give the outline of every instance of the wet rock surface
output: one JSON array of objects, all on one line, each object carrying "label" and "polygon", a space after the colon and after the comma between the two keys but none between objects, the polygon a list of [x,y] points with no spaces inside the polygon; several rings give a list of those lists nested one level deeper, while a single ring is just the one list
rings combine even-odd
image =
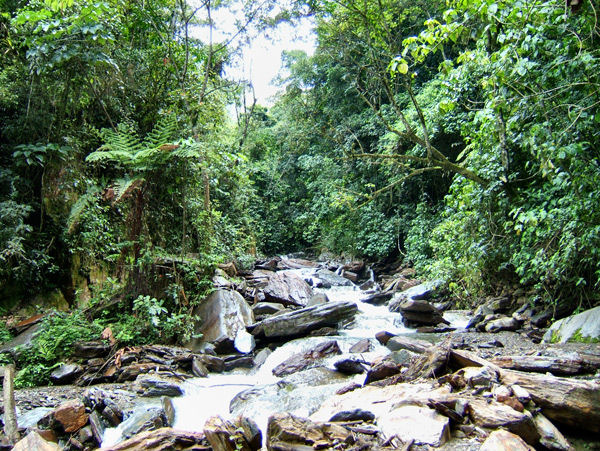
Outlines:
[{"label": "wet rock surface", "polygon": [[[85,370],[76,381],[81,384],[122,381],[86,389],[74,385],[16,391],[17,404],[29,431],[38,428],[44,441],[53,434],[71,449],[96,448],[107,428],[119,425],[129,439],[109,449],[259,449],[258,428],[251,420],[266,409],[286,408],[290,413],[272,416],[265,431],[268,449],[432,449],[472,450],[483,449],[574,449],[562,432],[572,426],[597,434],[600,421],[596,408],[600,403],[600,385],[594,376],[600,368],[600,350],[595,343],[544,343],[533,311],[515,304],[515,299],[505,296],[491,298],[475,313],[478,318],[467,331],[448,333],[436,326],[448,315],[436,307],[448,301],[438,297],[437,285],[419,284],[408,271],[385,280],[369,279],[369,271],[358,263],[316,266],[299,259],[275,259],[263,262],[262,268],[246,274],[244,283],[228,281],[226,272],[219,273],[219,286],[241,290],[239,298],[258,321],[247,328],[255,335],[257,348],[243,353],[235,345],[254,347],[236,333],[226,346],[217,338],[195,350],[169,346],[144,346],[107,350],[105,342],[82,344],[75,363]],[[355,301],[324,301],[317,286],[352,287],[352,279],[357,285],[369,282],[369,291],[380,285],[389,290],[363,294],[375,305],[388,302],[392,309],[404,305],[406,314],[422,315],[432,326],[425,333],[398,335],[384,331],[365,338],[363,334],[343,344],[327,338],[308,338],[317,344],[274,367],[273,373],[282,378],[276,383],[242,389],[229,405],[232,415],[243,414],[238,420],[214,417],[200,434],[172,430],[177,402],[169,399],[181,393],[180,383],[191,377],[211,378],[211,373],[256,371],[269,357],[271,351],[291,339],[312,335],[321,330],[324,334],[344,335],[336,327],[361,314]],[[297,294],[293,294],[294,275],[281,272],[290,268],[309,268],[299,277],[313,287],[306,302],[316,304],[305,308]],[[289,300],[272,302],[276,286]],[[143,398],[163,396],[144,408],[138,406]],[[33,413],[33,408],[52,409]],[[31,412],[29,423],[22,414]],[[331,358],[344,350],[345,356]],[[355,374],[367,370],[367,377]]]}]

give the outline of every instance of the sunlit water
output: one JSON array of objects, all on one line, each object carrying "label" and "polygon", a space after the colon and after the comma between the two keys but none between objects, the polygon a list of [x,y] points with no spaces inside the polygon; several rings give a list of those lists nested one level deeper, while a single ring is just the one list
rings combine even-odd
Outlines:
[{"label": "sunlit water", "polygon": [[[358,311],[353,321],[344,325],[338,336],[318,337],[307,337],[289,341],[276,349],[260,368],[251,370],[241,369],[225,374],[212,374],[207,378],[193,378],[183,383],[184,395],[173,399],[176,414],[173,428],[191,431],[202,431],[206,420],[215,415],[231,418],[241,414],[254,420],[264,433],[269,415],[279,412],[287,412],[302,416],[310,416],[324,400],[334,394],[336,390],[354,381],[361,383],[365,376],[344,377],[333,371],[335,362],[346,357],[361,358],[367,363],[389,353],[388,349],[380,345],[374,338],[375,333],[383,330],[396,334],[407,334],[415,331],[403,326],[400,313],[391,313],[386,306],[375,306],[360,301],[367,295],[355,286],[335,286],[328,289],[315,289],[316,292],[325,292],[331,301],[351,301],[357,303]],[[294,354],[304,352],[327,340],[337,340],[342,353],[322,360],[318,369],[307,370],[281,378],[274,376],[271,370]],[[349,348],[363,338],[371,339],[372,351],[358,355],[349,353]],[[462,312],[447,312],[444,317],[455,327],[463,328],[468,320]],[[121,440],[121,427],[106,430],[103,446],[112,446]],[[303,269],[294,271],[307,279],[312,270]]]}]

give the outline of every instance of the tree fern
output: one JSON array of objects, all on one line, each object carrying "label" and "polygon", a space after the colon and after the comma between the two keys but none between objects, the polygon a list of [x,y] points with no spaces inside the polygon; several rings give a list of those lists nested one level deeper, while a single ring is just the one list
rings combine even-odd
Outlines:
[{"label": "tree fern", "polygon": [[112,186],[114,193],[113,203],[118,203],[124,198],[129,196],[133,191],[141,186],[145,180],[144,178],[140,177],[124,177],[116,180]]},{"label": "tree fern", "polygon": [[147,149],[154,148],[158,148],[165,144],[167,144],[172,140],[176,133],[177,129],[177,124],[175,119],[175,115],[169,115],[161,118],[150,133],[145,138],[143,141],[143,147]]},{"label": "tree fern", "polygon": [[118,125],[117,130],[109,129],[102,129],[101,136],[105,142],[98,150],[88,155],[86,159],[87,162],[112,163],[118,164],[124,167],[130,168],[133,162],[133,156],[142,149],[142,144],[136,134],[131,125],[122,123]]},{"label": "tree fern", "polygon": [[175,149],[180,146],[172,144],[172,140],[175,135],[177,125],[173,114],[162,118],[145,138],[141,141],[130,124],[119,124],[117,130],[109,129],[102,130],[101,135],[105,142],[97,151],[93,152],[85,159],[89,162],[117,164],[127,169],[143,172],[165,163],[170,156],[169,149]]}]

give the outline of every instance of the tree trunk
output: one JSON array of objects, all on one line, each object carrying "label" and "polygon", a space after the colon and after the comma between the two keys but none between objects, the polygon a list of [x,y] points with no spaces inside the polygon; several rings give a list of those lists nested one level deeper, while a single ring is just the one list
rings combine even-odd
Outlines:
[{"label": "tree trunk", "polygon": [[7,364],[4,368],[3,393],[4,411],[4,433],[12,444],[16,443],[19,438],[17,425],[15,401],[14,398],[14,382],[15,368],[14,364]]}]

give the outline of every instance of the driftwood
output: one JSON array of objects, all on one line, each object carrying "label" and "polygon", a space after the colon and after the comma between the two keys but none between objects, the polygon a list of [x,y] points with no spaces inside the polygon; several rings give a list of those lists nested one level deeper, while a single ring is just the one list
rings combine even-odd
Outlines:
[{"label": "driftwood", "polygon": [[8,364],[4,367],[3,376],[3,391],[4,413],[4,432],[9,441],[14,444],[18,441],[19,437],[17,424],[15,400],[14,395],[14,382],[15,368],[14,364]]}]

